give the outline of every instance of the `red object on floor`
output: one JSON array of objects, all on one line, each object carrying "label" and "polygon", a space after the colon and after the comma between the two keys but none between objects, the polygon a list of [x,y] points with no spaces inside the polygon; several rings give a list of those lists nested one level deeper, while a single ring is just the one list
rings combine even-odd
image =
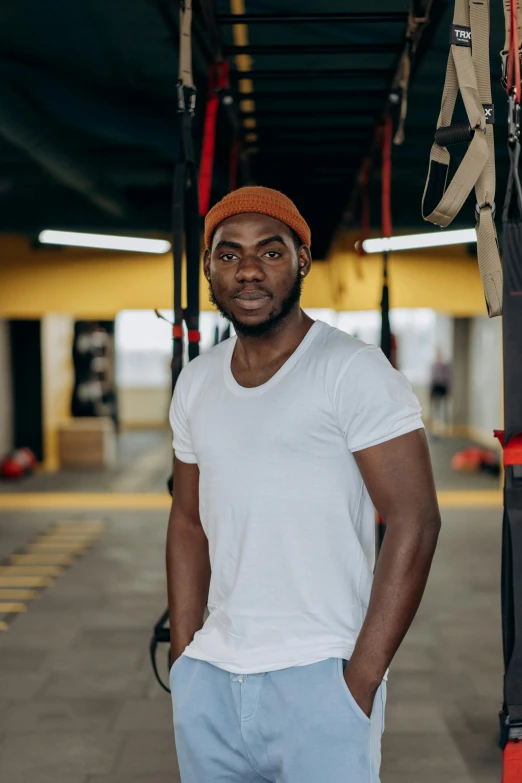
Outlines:
[{"label": "red object on floor", "polygon": [[522,783],[522,742],[509,741],[506,746],[503,752],[503,768],[502,783]]},{"label": "red object on floor", "polygon": [[475,471],[480,469],[482,465],[488,465],[493,466],[496,462],[496,455],[492,452],[486,449],[478,447],[470,447],[455,454],[451,462],[452,469],[458,471]]},{"label": "red object on floor", "polygon": [[37,461],[35,456],[31,450],[27,448],[22,448],[16,450],[4,459],[0,465],[0,475],[5,478],[12,478],[16,479],[21,478],[32,473],[36,465]]}]

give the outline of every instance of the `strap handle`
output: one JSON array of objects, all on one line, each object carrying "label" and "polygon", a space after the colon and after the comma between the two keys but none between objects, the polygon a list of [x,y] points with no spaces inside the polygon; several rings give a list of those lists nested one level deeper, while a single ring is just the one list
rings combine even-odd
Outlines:
[{"label": "strap handle", "polygon": [[192,0],[180,0],[179,35],[179,81],[181,85],[191,91],[195,91],[195,86],[193,81],[192,66],[191,26],[192,24]]},{"label": "strap handle", "polygon": [[445,140],[453,127],[451,123],[457,96],[460,89],[473,139],[451,182],[447,185],[450,157],[447,147],[434,143],[431,149],[429,171],[422,202],[422,212],[424,219],[442,227],[448,226],[459,212],[474,186],[477,199],[477,255],[489,316],[493,317],[502,313],[502,270],[494,224],[495,172],[493,125],[486,122],[485,107],[491,106],[491,92],[489,66],[489,0],[477,4],[470,0],[456,0],[453,20],[451,43],[437,129],[438,141]]}]

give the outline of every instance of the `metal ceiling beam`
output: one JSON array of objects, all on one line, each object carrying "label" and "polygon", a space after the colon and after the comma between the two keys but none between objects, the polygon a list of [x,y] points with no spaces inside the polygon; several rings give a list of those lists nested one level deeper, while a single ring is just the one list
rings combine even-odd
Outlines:
[{"label": "metal ceiling beam", "polygon": [[381,43],[356,44],[352,43],[334,44],[319,44],[315,45],[305,44],[288,45],[284,44],[255,44],[243,46],[226,46],[225,53],[229,56],[234,56],[245,54],[254,56],[259,55],[327,55],[350,54],[397,54],[402,46],[402,40],[399,44]]},{"label": "metal ceiling beam", "polygon": [[[240,113],[242,118],[252,117],[261,118],[267,118],[290,117],[302,119],[306,119],[310,117],[311,110],[305,111],[295,110],[289,107],[273,110],[262,110],[249,113]],[[353,117],[355,112],[359,115],[372,116],[379,112],[379,107],[358,107],[354,109],[341,110],[335,108],[330,110],[326,109],[321,109],[317,112],[323,117]]]},{"label": "metal ceiling beam", "polygon": [[345,13],[323,13],[293,14],[289,13],[273,14],[217,14],[217,21],[221,24],[276,24],[289,23],[293,24],[300,23],[340,23],[344,22],[357,23],[401,23],[405,22],[408,16],[406,12],[347,12]]},{"label": "metal ceiling beam", "polygon": [[337,69],[311,69],[306,67],[301,69],[287,70],[261,70],[253,69],[252,71],[244,72],[232,71],[231,76],[239,81],[248,80],[254,80],[281,81],[286,79],[295,80],[328,79],[351,77],[366,79],[381,78],[386,79],[388,74],[381,69],[370,68],[364,69],[351,68]]},{"label": "metal ceiling beam", "polygon": [[[256,91],[251,95],[256,101],[259,99],[264,100],[277,101],[280,95],[287,102],[289,98],[312,100],[329,100],[341,98],[349,99],[370,96],[376,99],[382,98],[386,91],[384,88],[372,89],[363,89],[358,90],[348,89],[346,86],[337,90],[312,91],[287,89],[274,91]],[[249,94],[241,96],[240,100],[249,98]]]}]

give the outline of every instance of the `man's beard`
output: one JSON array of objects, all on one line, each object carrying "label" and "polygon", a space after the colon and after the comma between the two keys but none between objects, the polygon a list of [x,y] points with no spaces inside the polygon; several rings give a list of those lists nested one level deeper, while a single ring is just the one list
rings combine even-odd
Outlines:
[{"label": "man's beard", "polygon": [[302,295],[303,279],[298,269],[296,278],[288,294],[282,301],[279,312],[272,312],[267,316],[266,320],[256,324],[245,324],[238,320],[231,311],[227,310],[224,304],[216,298],[210,279],[209,281],[209,296],[210,300],[218,310],[222,316],[230,322],[238,335],[248,338],[262,337],[274,332],[287,317],[299,302]]}]

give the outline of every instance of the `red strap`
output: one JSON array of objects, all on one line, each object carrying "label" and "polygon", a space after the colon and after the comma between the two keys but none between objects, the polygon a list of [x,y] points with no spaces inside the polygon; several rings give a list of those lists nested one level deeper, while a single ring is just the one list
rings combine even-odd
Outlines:
[{"label": "red strap", "polygon": [[509,741],[505,747],[503,753],[503,766],[502,783],[519,783],[522,779],[522,743],[511,741]]},{"label": "red strap", "polygon": [[387,116],[385,121],[382,139],[382,181],[381,185],[382,189],[382,229],[383,237],[390,237],[392,233],[391,202],[391,156],[392,134],[392,122],[391,117]]},{"label": "red strap", "polygon": [[510,438],[510,439],[507,445],[504,444],[504,430],[495,430],[494,435],[499,441],[503,449],[504,459],[504,465],[522,465],[522,434],[518,434]]},{"label": "red strap", "polygon": [[208,213],[211,192],[215,143],[215,133],[217,113],[219,105],[219,98],[215,93],[207,101],[205,117],[202,149],[200,165],[199,182],[199,208],[200,216],[203,217]]},{"label": "red strap", "polygon": [[196,330],[188,330],[188,341],[191,342],[200,342],[201,338],[200,332]]},{"label": "red strap", "polygon": [[510,5],[510,40],[508,53],[507,76],[507,92],[509,93],[513,86],[515,91],[515,102],[520,103],[520,63],[518,33],[518,4],[517,0],[511,0]]},{"label": "red strap", "polygon": [[212,63],[209,72],[209,94],[206,106],[199,178],[199,208],[200,216],[204,217],[208,213],[212,185],[217,116],[219,105],[219,91],[228,89],[229,62],[228,61],[221,63]]},{"label": "red strap", "polygon": [[173,326],[173,330],[172,334],[174,339],[179,338],[183,338],[183,327],[182,323],[181,325],[174,324]]}]

